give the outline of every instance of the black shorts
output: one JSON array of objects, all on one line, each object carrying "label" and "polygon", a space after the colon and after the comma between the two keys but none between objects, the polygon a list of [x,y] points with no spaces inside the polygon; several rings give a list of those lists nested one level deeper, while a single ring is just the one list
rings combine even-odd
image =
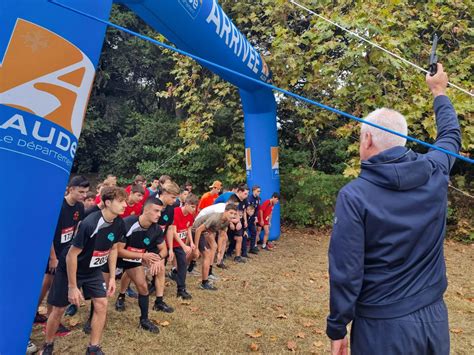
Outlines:
[{"label": "black shorts", "polygon": [[117,268],[121,268],[124,270],[131,269],[137,267],[142,266],[142,263],[126,261],[121,258],[118,258],[117,261]]},{"label": "black shorts", "polygon": [[49,269],[49,263],[50,259],[48,256],[48,260],[46,264],[45,274],[53,275],[56,273],[54,272],[50,272]]},{"label": "black shorts", "polygon": [[[83,294],[85,299],[98,298],[102,298],[106,297],[106,293],[107,291],[105,282],[101,272],[93,272],[95,273],[84,275],[77,275],[77,284],[78,288],[82,288]],[[47,303],[57,307],[65,307],[69,304],[68,297],[68,281],[67,272],[62,269],[57,269],[52,286],[50,287]]]},{"label": "black shorts", "polygon": [[202,233],[200,237],[199,244],[199,250],[202,254],[206,249],[209,249],[206,239],[207,235],[206,233]]}]

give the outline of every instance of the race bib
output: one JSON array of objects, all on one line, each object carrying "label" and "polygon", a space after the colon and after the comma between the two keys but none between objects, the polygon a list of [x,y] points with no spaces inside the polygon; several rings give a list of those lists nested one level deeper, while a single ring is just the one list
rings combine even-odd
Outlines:
[{"label": "race bib", "polygon": [[178,233],[178,238],[182,240],[186,239],[187,237],[187,231],[182,231],[184,232],[178,232],[177,235]]},{"label": "race bib", "polygon": [[99,267],[107,263],[110,250],[106,250],[108,251],[94,251],[91,259],[89,267],[93,268],[95,267]]},{"label": "race bib", "polygon": [[68,243],[72,239],[74,231],[74,227],[73,226],[66,228],[62,229],[61,234],[61,244]]},{"label": "race bib", "polygon": [[[130,246],[129,246],[125,249],[133,252],[137,252],[142,253],[146,250],[144,249],[134,248]],[[142,258],[132,259],[125,259],[125,258],[122,260],[129,262],[137,263],[141,263],[142,262]]]}]

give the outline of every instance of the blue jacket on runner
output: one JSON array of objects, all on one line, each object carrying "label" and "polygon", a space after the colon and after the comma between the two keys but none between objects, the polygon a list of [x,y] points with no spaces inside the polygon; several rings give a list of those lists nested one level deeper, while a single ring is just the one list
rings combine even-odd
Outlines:
[{"label": "blue jacket on runner", "polygon": [[[447,286],[443,244],[445,234],[449,173],[456,158],[436,150],[431,150],[426,154],[418,154],[402,146],[398,146],[384,151],[362,163],[360,176],[341,189],[337,199],[334,226],[329,249],[330,298],[330,314],[327,319],[327,334],[332,340],[342,339],[346,334],[346,326],[357,316],[372,318],[395,318],[411,313],[442,298]],[[457,153],[461,143],[460,129],[455,111],[447,96],[442,95],[435,98],[434,103],[438,133],[435,145]]]}]

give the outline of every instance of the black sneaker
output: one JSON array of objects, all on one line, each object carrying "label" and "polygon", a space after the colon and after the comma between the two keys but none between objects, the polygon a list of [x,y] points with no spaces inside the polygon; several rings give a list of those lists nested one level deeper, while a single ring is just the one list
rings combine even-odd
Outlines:
[{"label": "black sneaker", "polygon": [[105,354],[100,347],[101,346],[93,346],[89,345],[87,348],[86,353],[86,355],[105,355]]},{"label": "black sneaker", "polygon": [[229,269],[229,267],[222,262],[216,265],[218,268],[225,269]]},{"label": "black sneaker", "polygon": [[71,330],[66,327],[61,323],[60,323],[58,328],[56,332],[56,336],[59,337],[61,337],[69,335],[71,332]]},{"label": "black sneaker", "polygon": [[194,260],[192,260],[189,265],[187,269],[187,271],[191,273],[193,270],[196,264],[196,261]]},{"label": "black sneaker", "polygon": [[259,249],[258,247],[254,247],[250,249],[249,252],[249,253],[254,254],[255,254],[255,255],[259,253]]},{"label": "black sneaker", "polygon": [[169,306],[163,301],[161,302],[155,302],[153,308],[153,310],[157,311],[161,311],[167,313],[173,313],[175,309]]},{"label": "black sneaker", "polygon": [[183,290],[178,290],[177,292],[177,296],[178,298],[182,298],[183,300],[187,300],[192,299],[192,296],[185,290],[187,289],[181,289]]},{"label": "black sneaker", "polygon": [[168,277],[175,282],[177,282],[177,272],[170,271],[168,274]]},{"label": "black sneaker", "polygon": [[68,304],[70,305],[66,308],[65,314],[69,316],[74,316],[77,312],[78,309],[76,305],[72,304]]},{"label": "black sneaker", "polygon": [[140,319],[139,327],[152,333],[159,333],[159,327],[150,320],[148,319]]},{"label": "black sneaker", "polygon": [[246,263],[245,259],[244,259],[240,256],[236,256],[235,258],[234,256],[234,261],[240,263]]},{"label": "black sneaker", "polygon": [[45,355],[53,355],[54,345],[54,343],[46,343],[43,345],[42,354]]},{"label": "black sneaker", "polygon": [[42,315],[37,312],[34,319],[34,324],[43,324],[47,322],[47,317],[43,315]]},{"label": "black sneaker", "polygon": [[205,290],[215,291],[218,289],[210,283],[209,282],[205,283],[200,282],[202,283],[199,286],[199,288]]},{"label": "black sneaker", "polygon": [[125,297],[121,297],[119,296],[116,301],[115,304],[115,309],[120,312],[125,311]]},{"label": "black sneaker", "polygon": [[83,328],[83,332],[86,334],[90,334],[91,332],[91,319],[88,319],[84,324]]},{"label": "black sneaker", "polygon": [[246,254],[247,255],[242,255],[242,257],[247,259],[251,259],[251,257],[250,256]]}]

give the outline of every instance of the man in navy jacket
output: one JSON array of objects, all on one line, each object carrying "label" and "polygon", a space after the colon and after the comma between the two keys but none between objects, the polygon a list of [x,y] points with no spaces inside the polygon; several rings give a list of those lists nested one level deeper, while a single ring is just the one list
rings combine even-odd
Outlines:
[{"label": "man in navy jacket", "polygon": [[[347,354],[346,326],[351,322],[351,354],[449,354],[449,334],[447,309],[442,298],[447,286],[443,246],[447,206],[447,194],[449,175],[455,159],[451,156],[436,150],[431,150],[425,154],[418,154],[405,147],[406,140],[363,123],[361,130],[360,146],[361,172],[359,177],[345,186],[338,194],[334,225],[329,250],[330,298],[330,313],[327,319],[327,334],[332,341],[332,354]],[[434,76],[427,75],[426,81],[434,97],[434,107],[438,132],[436,146],[458,153],[461,143],[460,128],[454,108],[445,94],[448,78],[440,63]],[[398,112],[386,109],[379,109],[368,115],[367,120],[406,134],[407,128],[405,118]]]}]

